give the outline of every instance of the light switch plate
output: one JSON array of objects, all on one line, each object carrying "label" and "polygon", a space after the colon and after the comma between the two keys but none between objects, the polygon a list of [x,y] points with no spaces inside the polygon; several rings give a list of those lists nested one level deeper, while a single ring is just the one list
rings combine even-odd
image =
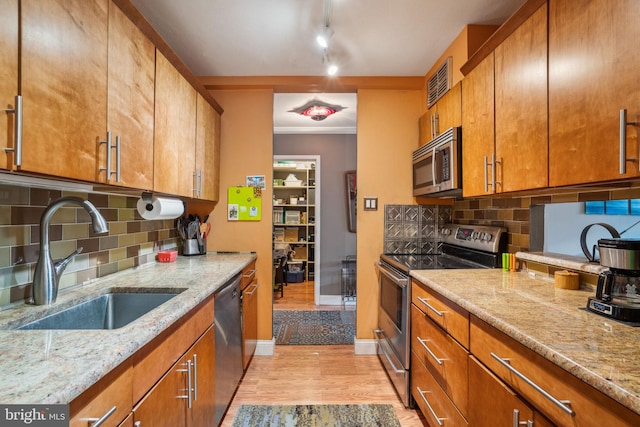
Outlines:
[{"label": "light switch plate", "polygon": [[378,199],[377,197],[373,197],[365,196],[364,199],[364,210],[367,211],[374,211],[378,209]]}]

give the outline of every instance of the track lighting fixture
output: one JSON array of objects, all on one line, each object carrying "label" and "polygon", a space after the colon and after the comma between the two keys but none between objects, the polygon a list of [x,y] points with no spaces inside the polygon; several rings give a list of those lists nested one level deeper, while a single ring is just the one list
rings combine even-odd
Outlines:
[{"label": "track lighting fixture", "polygon": [[321,33],[316,38],[317,43],[323,48],[323,56],[322,60],[324,65],[327,67],[326,71],[329,76],[333,76],[337,74],[338,68],[336,64],[329,60],[329,41],[335,32],[330,25],[332,9],[331,0],[324,0],[323,9],[323,18],[324,24]]}]

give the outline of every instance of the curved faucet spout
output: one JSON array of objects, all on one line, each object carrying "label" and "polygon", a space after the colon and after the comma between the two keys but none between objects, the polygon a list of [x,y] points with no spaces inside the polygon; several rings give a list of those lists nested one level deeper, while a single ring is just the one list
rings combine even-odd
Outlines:
[{"label": "curved faucet spout", "polygon": [[92,220],[93,229],[95,233],[100,234],[108,232],[108,225],[106,221],[95,206],[90,202],[77,197],[70,196],[61,198],[51,203],[45,210],[42,215],[40,222],[40,254],[35,269],[32,290],[32,296],[34,304],[39,305],[50,304],[56,301],[57,296],[59,279],[66,267],[76,255],[83,250],[80,248],[68,256],[54,263],[50,252],[49,227],[52,217],[59,208],[65,205],[76,205],[84,208],[89,214]]}]

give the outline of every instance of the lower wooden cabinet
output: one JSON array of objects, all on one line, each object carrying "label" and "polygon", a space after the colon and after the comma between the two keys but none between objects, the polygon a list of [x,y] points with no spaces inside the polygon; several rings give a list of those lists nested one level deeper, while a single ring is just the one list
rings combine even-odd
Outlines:
[{"label": "lower wooden cabinet", "polygon": [[214,382],[215,357],[214,352],[214,331],[212,326],[178,362],[174,365],[133,410],[133,420],[141,427],[152,426],[157,427],[206,426],[210,424],[215,415]]},{"label": "lower wooden cabinet", "polygon": [[469,356],[469,424],[475,427],[490,427],[516,425],[532,425],[536,427],[542,427],[553,426],[550,422],[537,412],[484,366],[475,358],[475,357]]},{"label": "lower wooden cabinet", "polygon": [[451,427],[459,427],[468,425],[467,421],[458,410],[420,360],[416,353],[412,351],[411,358],[411,394],[428,422],[430,426]]},{"label": "lower wooden cabinet", "polygon": [[243,368],[246,372],[257,345],[258,311],[258,286],[256,277],[255,260],[250,265],[245,268],[242,273],[241,287],[242,335],[242,346]]}]

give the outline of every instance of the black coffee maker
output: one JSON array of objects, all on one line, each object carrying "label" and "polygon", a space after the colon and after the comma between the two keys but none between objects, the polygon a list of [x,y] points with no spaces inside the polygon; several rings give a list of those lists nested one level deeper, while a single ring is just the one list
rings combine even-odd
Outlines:
[{"label": "black coffee maker", "polygon": [[600,258],[600,264],[610,268],[599,275],[595,297],[588,297],[587,309],[607,317],[629,322],[640,322],[640,239],[610,238],[612,239],[600,239],[598,243]]}]

